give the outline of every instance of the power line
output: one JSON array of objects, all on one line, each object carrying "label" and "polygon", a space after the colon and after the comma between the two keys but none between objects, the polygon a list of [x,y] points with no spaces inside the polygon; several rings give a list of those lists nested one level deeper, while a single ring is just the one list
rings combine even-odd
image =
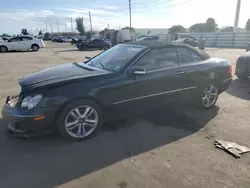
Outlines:
[{"label": "power line", "polygon": [[[154,6],[154,7],[157,6],[162,6],[167,5],[166,3],[174,2],[174,1],[176,2],[177,0],[170,0],[160,1],[150,0],[152,1],[143,2],[140,4],[136,4],[135,2],[134,7],[137,8],[146,8],[150,6]],[[149,7],[151,8],[153,7]]]},{"label": "power line", "polygon": [[135,8],[134,12],[138,13],[139,12],[150,11],[154,11],[161,10],[167,8],[178,6],[182,6],[180,5],[188,3],[193,0],[188,0],[178,3],[166,6],[163,6],[159,8],[159,7],[154,9],[150,8],[150,9],[136,10]]}]

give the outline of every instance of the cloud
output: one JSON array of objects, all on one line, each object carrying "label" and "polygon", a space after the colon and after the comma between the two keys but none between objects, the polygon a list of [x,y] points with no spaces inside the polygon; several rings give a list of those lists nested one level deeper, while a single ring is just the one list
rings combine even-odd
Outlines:
[{"label": "cloud", "polygon": [[122,7],[120,6],[111,6],[105,5],[101,5],[99,6],[93,6],[94,8],[98,8],[110,10],[116,10]]},{"label": "cloud", "polygon": [[114,16],[119,14],[117,13],[104,10],[94,9],[88,9],[82,8],[82,9],[66,8],[58,8],[57,10],[67,11],[75,13],[83,13],[88,14],[89,12],[89,10],[92,14],[105,15],[112,15]]}]

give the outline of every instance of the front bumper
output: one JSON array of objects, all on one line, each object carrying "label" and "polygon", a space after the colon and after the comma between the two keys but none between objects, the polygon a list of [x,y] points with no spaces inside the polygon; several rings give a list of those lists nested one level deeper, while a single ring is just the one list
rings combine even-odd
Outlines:
[{"label": "front bumper", "polygon": [[7,100],[6,99],[6,104],[3,106],[2,113],[3,118],[9,122],[8,125],[8,131],[16,135],[22,135],[25,137],[31,137],[35,135],[38,135],[47,133],[53,131],[55,127],[53,124],[54,120],[55,111],[54,109],[46,108],[45,109],[43,105],[39,105],[34,108],[30,110],[25,109],[21,108],[18,104],[18,103],[13,106],[9,105]]}]

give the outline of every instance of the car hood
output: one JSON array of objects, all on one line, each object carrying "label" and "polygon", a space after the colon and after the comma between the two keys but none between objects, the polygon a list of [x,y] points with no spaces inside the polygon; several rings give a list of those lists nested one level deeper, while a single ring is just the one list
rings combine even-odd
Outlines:
[{"label": "car hood", "polygon": [[49,68],[43,70],[29,75],[20,79],[19,83],[23,89],[33,89],[35,88],[49,85],[54,84],[82,79],[87,77],[91,77],[106,74],[110,74],[111,72],[93,67],[83,63],[75,63],[71,64],[66,64]]}]

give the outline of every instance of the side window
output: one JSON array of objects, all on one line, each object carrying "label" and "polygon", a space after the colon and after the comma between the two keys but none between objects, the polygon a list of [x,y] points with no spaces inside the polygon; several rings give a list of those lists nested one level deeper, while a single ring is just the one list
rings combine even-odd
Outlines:
[{"label": "side window", "polygon": [[155,70],[169,67],[178,66],[178,63],[177,52],[176,48],[165,48],[161,49],[156,49],[151,51],[141,58],[135,65],[135,67],[138,67],[143,68],[148,71],[153,70]]},{"label": "side window", "polygon": [[21,38],[20,37],[16,37],[11,39],[7,42],[17,42],[21,41]]},{"label": "side window", "polygon": [[180,64],[187,64],[201,61],[201,60],[200,56],[196,53],[188,49],[184,48],[178,48],[178,50],[179,60]]},{"label": "side window", "polygon": [[33,39],[30,37],[22,37],[22,41],[28,41]]},{"label": "side window", "polygon": [[94,39],[89,42],[93,43],[97,43],[97,39]]}]

